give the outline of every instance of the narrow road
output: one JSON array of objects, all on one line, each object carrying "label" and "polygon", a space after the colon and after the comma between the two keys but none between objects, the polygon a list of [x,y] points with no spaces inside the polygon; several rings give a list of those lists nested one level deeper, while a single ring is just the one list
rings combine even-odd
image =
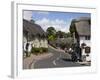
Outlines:
[{"label": "narrow road", "polygon": [[49,58],[40,60],[35,62],[36,63],[32,63],[35,65],[31,66],[36,69],[39,68],[51,68],[64,67],[70,67],[81,66],[83,66],[78,63],[75,63],[71,61],[70,56],[69,54],[65,54],[64,52],[58,51],[50,47],[48,48],[50,49],[48,49],[50,53],[53,53],[53,56]]}]

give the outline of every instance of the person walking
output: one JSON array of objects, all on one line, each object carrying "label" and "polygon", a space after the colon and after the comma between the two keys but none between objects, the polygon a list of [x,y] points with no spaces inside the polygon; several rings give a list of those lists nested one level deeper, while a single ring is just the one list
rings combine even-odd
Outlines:
[{"label": "person walking", "polygon": [[80,46],[80,62],[82,62],[82,48]]},{"label": "person walking", "polygon": [[82,50],[80,46],[78,44],[75,49],[76,54],[77,58],[77,61],[81,62],[82,60]]},{"label": "person walking", "polygon": [[32,47],[31,43],[26,43],[26,57],[29,57],[30,55],[30,54]]},{"label": "person walking", "polygon": [[78,48],[78,53],[79,59],[78,57],[79,62],[82,62],[82,50],[80,46]]},{"label": "person walking", "polygon": [[28,57],[28,49],[29,43],[27,41],[26,46],[26,57]]}]

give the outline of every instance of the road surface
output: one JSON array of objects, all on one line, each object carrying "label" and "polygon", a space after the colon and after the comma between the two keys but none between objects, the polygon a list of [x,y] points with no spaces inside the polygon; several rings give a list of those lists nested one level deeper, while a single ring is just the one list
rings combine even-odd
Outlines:
[{"label": "road surface", "polygon": [[32,65],[32,68],[38,69],[41,68],[52,68],[65,67],[70,67],[81,66],[85,66],[78,63],[72,62],[70,58],[70,55],[69,54],[65,54],[65,52],[58,51],[54,49],[51,47],[49,47],[48,51],[53,54],[53,56],[49,58],[40,60],[39,61],[35,61]]}]

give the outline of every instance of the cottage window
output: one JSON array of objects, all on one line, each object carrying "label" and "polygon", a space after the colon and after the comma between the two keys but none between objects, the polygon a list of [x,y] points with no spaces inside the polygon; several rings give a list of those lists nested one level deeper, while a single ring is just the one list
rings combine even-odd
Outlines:
[{"label": "cottage window", "polygon": [[85,40],[90,40],[90,36],[85,36]]}]

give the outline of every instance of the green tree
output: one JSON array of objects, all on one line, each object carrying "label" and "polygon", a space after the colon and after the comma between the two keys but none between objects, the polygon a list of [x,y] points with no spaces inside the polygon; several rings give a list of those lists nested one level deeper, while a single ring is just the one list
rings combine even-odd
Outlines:
[{"label": "green tree", "polygon": [[70,26],[69,30],[72,36],[73,36],[73,33],[76,32],[75,21],[74,19],[73,19]]},{"label": "green tree", "polygon": [[56,34],[57,38],[63,38],[64,37],[64,33],[61,31],[57,31]]},{"label": "green tree", "polygon": [[70,32],[66,33],[61,31],[57,31],[56,34],[57,38],[64,38],[71,37],[71,33]]},{"label": "green tree", "polygon": [[47,32],[47,36],[48,35],[56,34],[56,31],[54,27],[48,27],[46,31]]},{"label": "green tree", "polygon": [[56,31],[54,27],[49,27],[48,29],[47,27],[46,34],[47,32],[47,37],[49,41],[52,41],[56,39]]},{"label": "green tree", "polygon": [[72,36],[70,32],[66,33],[65,32],[65,37],[71,37]]}]

